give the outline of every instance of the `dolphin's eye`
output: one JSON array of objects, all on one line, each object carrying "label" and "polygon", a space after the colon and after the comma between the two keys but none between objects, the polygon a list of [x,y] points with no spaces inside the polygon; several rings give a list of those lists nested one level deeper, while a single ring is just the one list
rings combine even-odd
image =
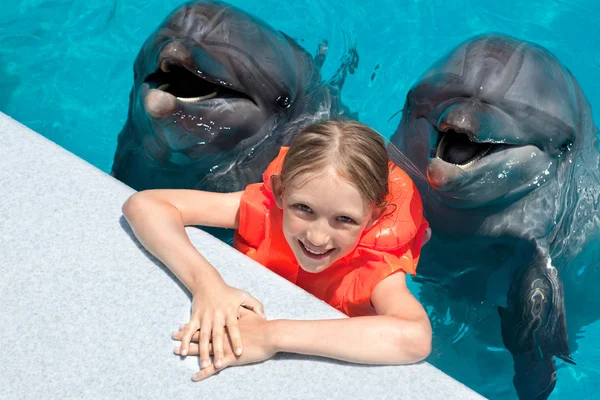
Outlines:
[{"label": "dolphin's eye", "polygon": [[276,100],[276,104],[278,108],[282,109],[286,109],[290,107],[291,103],[290,98],[287,96],[279,96]]}]

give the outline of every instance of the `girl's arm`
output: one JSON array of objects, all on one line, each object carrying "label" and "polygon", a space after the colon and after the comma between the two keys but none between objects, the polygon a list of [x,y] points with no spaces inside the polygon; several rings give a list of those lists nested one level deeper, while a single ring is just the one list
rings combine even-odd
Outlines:
[{"label": "girl's arm", "polygon": [[134,194],[122,205],[122,212],[141,244],[154,256],[167,266],[192,293],[200,286],[210,286],[214,283],[222,283],[222,278],[215,268],[202,256],[190,242],[184,227],[190,225],[198,225],[236,229],[238,225],[238,211],[242,192],[224,194],[190,190],[146,190]]},{"label": "girl's arm", "polygon": [[380,364],[406,364],[421,361],[430,354],[432,335],[430,322],[423,307],[410,292],[406,286],[405,273],[399,272],[385,279],[377,285],[372,295],[372,303],[378,315],[334,320],[306,321],[279,320],[273,322],[271,335],[276,351],[289,352],[333,358],[357,363]]},{"label": "girl's arm", "polygon": [[217,271],[196,249],[190,241],[184,228],[188,225],[198,225],[237,229],[240,199],[243,192],[221,194],[192,190],[146,190],[134,194],[122,205],[122,211],[139,241],[147,250],[171,270],[193,295],[192,313],[187,331],[182,341],[182,351],[186,352],[192,335],[200,328],[201,332],[201,362],[204,366],[210,364],[208,349],[211,338],[216,351],[215,361],[218,365],[222,357],[222,349],[224,326],[227,326],[229,335],[238,354],[243,350],[237,320],[240,304],[264,316],[262,304],[248,293],[228,286]]},{"label": "girl's arm", "polygon": [[[425,310],[407,288],[405,273],[399,272],[382,281],[375,289],[372,295],[372,303],[379,315],[341,319],[308,321],[300,320],[279,320],[267,321],[248,315],[240,319],[240,329],[245,339],[246,349],[242,357],[236,357],[226,343],[224,362],[224,367],[264,361],[279,352],[288,352],[327,357],[358,363],[375,364],[408,364],[424,360],[430,353],[432,336],[431,326]],[[217,372],[212,366],[198,372],[192,379],[203,380]],[[198,346],[191,344],[189,355],[198,355]],[[181,330],[173,333],[173,339],[181,340],[183,334]],[[177,347],[175,353],[181,355],[181,349]],[[198,341],[198,335],[194,335],[192,341]]]}]

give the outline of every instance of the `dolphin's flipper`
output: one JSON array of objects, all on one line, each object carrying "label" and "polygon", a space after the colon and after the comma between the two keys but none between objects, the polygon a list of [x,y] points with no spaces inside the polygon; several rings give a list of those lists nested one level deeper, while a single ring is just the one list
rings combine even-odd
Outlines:
[{"label": "dolphin's flipper", "polygon": [[551,356],[540,359],[536,350],[533,350],[526,354],[513,354],[515,374],[513,380],[513,384],[516,389],[519,399],[524,400],[544,400],[548,398],[554,389],[556,384],[556,368]]},{"label": "dolphin's flipper", "polygon": [[531,265],[518,275],[511,285],[508,294],[507,308],[499,307],[503,343],[513,356],[515,373],[513,382],[520,400],[546,400],[554,388],[556,381],[556,368],[552,357],[559,358],[566,362],[574,364],[569,350],[563,289],[557,270],[552,264],[549,256],[538,256]]}]

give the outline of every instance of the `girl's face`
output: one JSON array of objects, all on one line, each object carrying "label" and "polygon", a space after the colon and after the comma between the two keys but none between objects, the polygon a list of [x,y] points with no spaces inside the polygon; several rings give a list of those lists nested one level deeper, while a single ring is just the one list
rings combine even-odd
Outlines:
[{"label": "girl's face", "polygon": [[278,176],[271,182],[277,204],[283,211],[283,233],[301,268],[310,273],[319,273],[347,255],[355,249],[364,230],[372,225],[381,214],[367,202],[356,188],[338,176],[335,171],[331,170],[320,174],[305,174],[294,180],[289,186],[284,188]]}]

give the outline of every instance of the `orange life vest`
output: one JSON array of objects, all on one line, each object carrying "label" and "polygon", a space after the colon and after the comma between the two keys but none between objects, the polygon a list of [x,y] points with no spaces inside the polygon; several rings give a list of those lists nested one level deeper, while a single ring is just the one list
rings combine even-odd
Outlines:
[{"label": "orange life vest", "polygon": [[239,213],[239,226],[234,237],[233,245],[236,249],[349,316],[370,315],[375,313],[370,301],[372,292],[378,283],[395,272],[402,271],[415,275],[423,237],[428,224],[423,215],[421,198],[415,184],[404,171],[390,162],[389,187],[388,204],[395,204],[395,210],[381,218],[368,229],[364,231],[356,249],[347,256],[339,260],[320,273],[308,273],[301,269],[283,234],[282,225],[282,210],[276,205],[270,185],[270,176],[280,173],[284,158],[288,148],[283,146],[278,156],[267,168],[263,175],[263,183],[249,184],[241,197]]}]

